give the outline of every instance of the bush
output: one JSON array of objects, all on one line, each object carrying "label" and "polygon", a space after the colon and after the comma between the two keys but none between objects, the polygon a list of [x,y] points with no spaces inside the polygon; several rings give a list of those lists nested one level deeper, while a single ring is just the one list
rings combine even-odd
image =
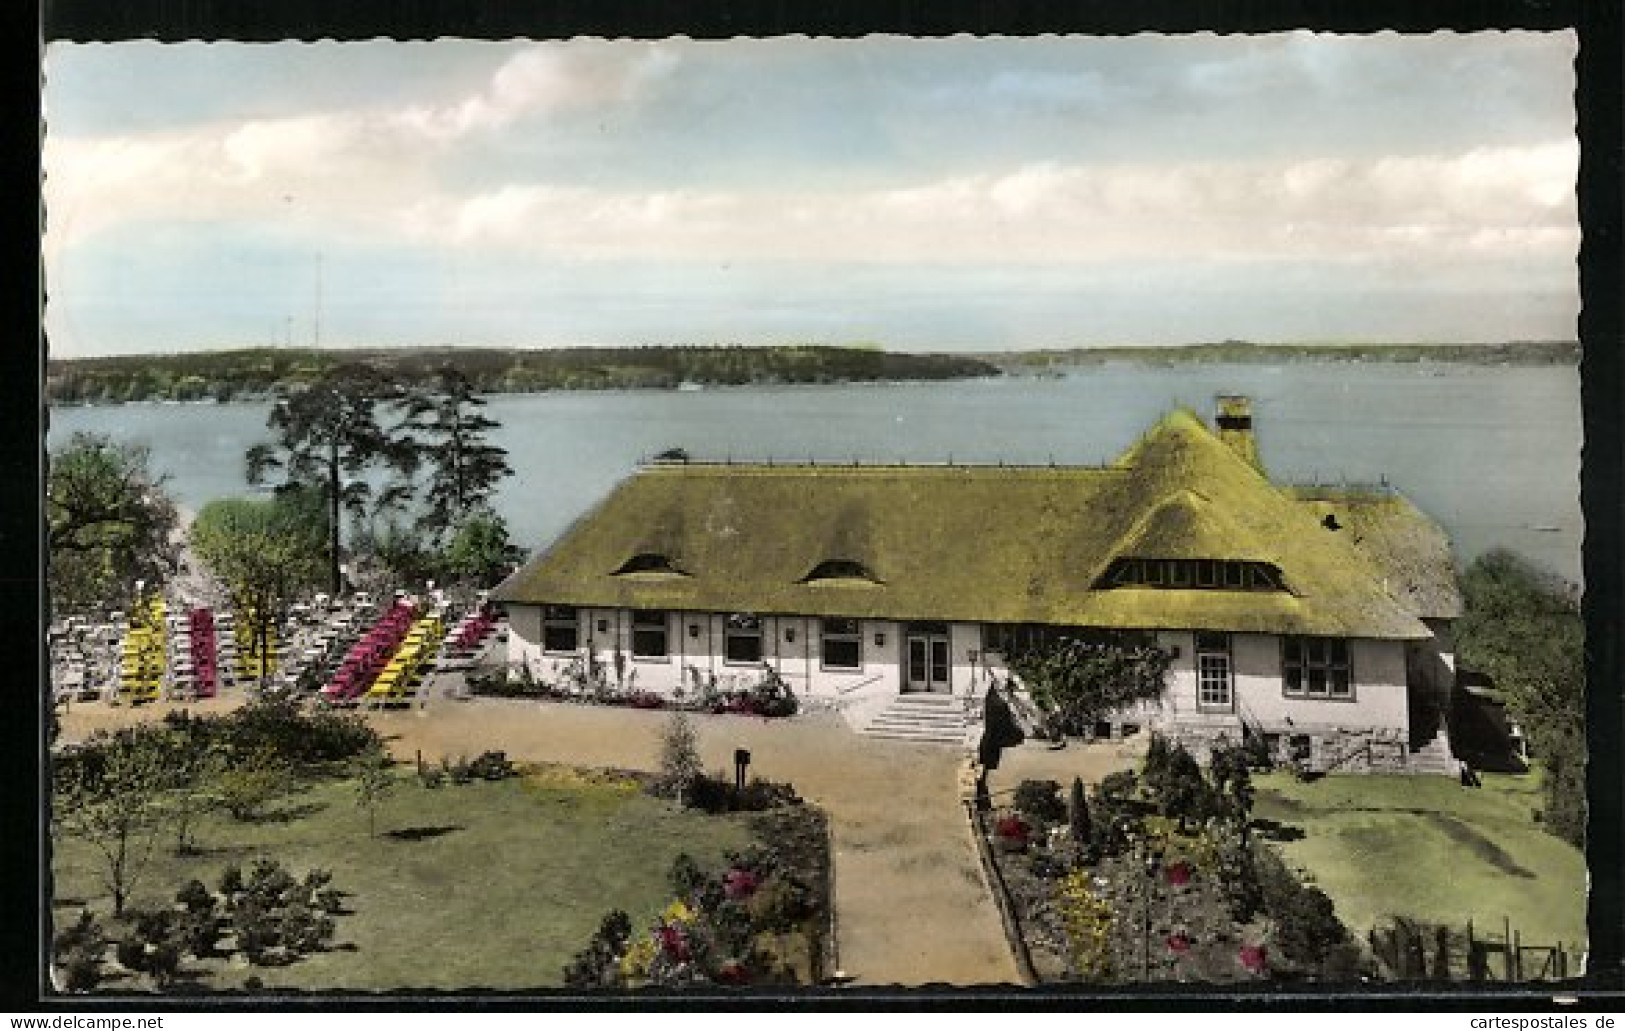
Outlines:
[{"label": "bush", "polygon": [[1067,809],[1069,832],[1073,845],[1080,847],[1088,847],[1092,842],[1092,834],[1091,819],[1082,778],[1075,777],[1070,788]]},{"label": "bush", "polygon": [[765,717],[783,717],[795,714],[798,709],[798,701],[787,683],[774,668],[769,667],[765,672],[763,678],[749,689],[748,696],[752,712]]},{"label": "bush", "polygon": [[788,932],[811,913],[808,893],[805,887],[784,875],[770,877],[745,903],[749,914],[751,927],[759,931]]},{"label": "bush", "polygon": [[1060,785],[1055,780],[1022,780],[1014,792],[1013,805],[1017,811],[1033,819],[1049,823],[1059,823],[1067,816],[1067,808],[1060,795]]},{"label": "bush", "polygon": [[1165,814],[1178,819],[1182,828],[1190,821],[1203,821],[1213,809],[1211,791],[1195,758],[1180,744],[1176,744],[1166,751],[1165,759],[1154,765],[1148,752],[1146,764],[1145,784]]},{"label": "bush", "polygon": [[600,926],[586,947],[575,955],[563,971],[566,987],[582,990],[600,989],[615,986],[620,973],[618,960],[626,952],[631,933],[631,920],[623,910],[613,910],[602,919]]},{"label": "bush", "polygon": [[674,894],[679,898],[688,898],[701,888],[706,883],[707,877],[694,858],[685,852],[677,854],[668,875],[668,881]]},{"label": "bush", "polygon": [[1018,815],[1010,814],[999,818],[996,822],[994,830],[996,846],[1003,852],[1012,853],[1026,851],[1031,838],[1031,826]]},{"label": "bush", "polygon": [[217,776],[215,787],[222,806],[237,821],[251,821],[260,818],[266,805],[291,787],[291,772],[271,750],[263,749],[245,762],[227,767]]},{"label": "bush", "polygon": [[1349,932],[1336,917],[1332,901],[1318,888],[1301,884],[1275,853],[1263,846],[1255,846],[1253,859],[1262,907],[1277,926],[1277,944],[1285,958],[1305,968],[1319,969],[1334,948],[1349,942]]},{"label": "bush", "polygon": [[494,781],[510,778],[516,775],[514,764],[507,759],[503,751],[488,751],[483,753],[470,763],[467,771],[470,777]]},{"label": "bush", "polygon": [[1089,873],[1079,870],[1067,876],[1057,890],[1055,904],[1067,941],[1073,969],[1086,981],[1103,981],[1109,979],[1113,969],[1110,942],[1114,920],[1111,904],[1093,894]]},{"label": "bush", "polygon": [[383,745],[382,738],[357,713],[343,713],[331,710],[302,711],[298,701],[290,698],[256,700],[224,716],[203,718],[220,721],[216,731],[238,759],[267,753],[284,764],[293,765],[344,761]]},{"label": "bush", "polygon": [[53,956],[62,973],[61,988],[66,991],[78,993],[92,990],[100,983],[102,974],[102,959],[107,943],[102,927],[89,911],[82,911],[77,921],[57,932],[53,940]]},{"label": "bush", "polygon": [[327,948],[337,930],[332,915],[339,911],[339,891],[330,887],[331,872],[315,868],[298,881],[279,863],[264,858],[256,863],[245,881],[234,867],[227,871],[234,874],[241,890],[227,894],[223,877],[222,892],[228,895],[231,928],[238,948],[251,964],[264,965],[291,962],[297,955]]},{"label": "bush", "polygon": [[784,806],[801,804],[802,800],[790,783],[776,782],[760,778],[752,778],[746,785],[743,791],[737,793],[734,802],[734,808],[739,811],[752,812],[759,812]]}]

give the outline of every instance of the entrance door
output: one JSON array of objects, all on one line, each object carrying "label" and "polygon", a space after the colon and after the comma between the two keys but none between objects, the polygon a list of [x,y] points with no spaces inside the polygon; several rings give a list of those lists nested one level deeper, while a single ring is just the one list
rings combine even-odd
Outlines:
[{"label": "entrance door", "polygon": [[1232,670],[1229,635],[1215,633],[1197,633],[1196,638],[1196,649],[1198,684],[1198,708],[1204,711],[1229,712],[1234,710]]},{"label": "entrance door", "polygon": [[950,689],[950,654],[947,624],[937,623],[909,624],[905,637],[905,672],[903,690],[909,692],[925,692],[948,693]]}]

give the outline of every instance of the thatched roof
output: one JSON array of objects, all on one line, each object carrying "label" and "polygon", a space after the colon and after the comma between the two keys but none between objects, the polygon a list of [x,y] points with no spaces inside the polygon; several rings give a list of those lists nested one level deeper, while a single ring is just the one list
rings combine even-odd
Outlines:
[{"label": "thatched roof", "polygon": [[[1169,414],[1110,467],[868,466],[864,467],[662,464],[641,468],[493,593],[504,602],[1154,629],[1203,629],[1411,639],[1429,636],[1410,600],[1383,587],[1385,551],[1356,548],[1349,536],[1322,528],[1316,509],[1274,485],[1188,410]],[[1109,562],[1118,557],[1197,558],[1270,562],[1282,570],[1287,592],[1094,587]],[[616,573],[637,555],[664,556],[681,575]],[[809,573],[831,560],[857,564],[866,575],[808,579]]]},{"label": "thatched roof", "polygon": [[1305,504],[1325,528],[1324,521],[1329,515],[1354,548],[1369,557],[1387,589],[1423,618],[1458,618],[1462,613],[1462,603],[1450,541],[1442,529],[1405,497],[1391,491],[1351,488],[1295,487],[1288,490]]}]

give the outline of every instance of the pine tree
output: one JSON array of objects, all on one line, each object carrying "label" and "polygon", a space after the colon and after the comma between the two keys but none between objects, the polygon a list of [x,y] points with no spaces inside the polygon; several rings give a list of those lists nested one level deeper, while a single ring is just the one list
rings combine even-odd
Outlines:
[{"label": "pine tree", "polygon": [[341,592],[342,514],[347,511],[356,519],[365,516],[374,492],[366,474],[381,465],[409,470],[414,451],[402,436],[383,430],[377,417],[380,405],[400,401],[400,391],[372,370],[361,366],[343,366],[328,371],[313,384],[282,397],[273,407],[266,425],[276,435],[274,443],[253,445],[246,454],[247,478],[250,484],[265,484],[280,472],[279,491],[306,485],[318,488],[326,504],[330,590],[335,596]]},{"label": "pine tree", "polygon": [[487,401],[476,393],[467,376],[448,365],[440,370],[433,390],[412,392],[404,401],[405,417],[398,428],[411,437],[415,467],[428,469],[421,526],[437,538],[489,503],[500,481],[512,472],[506,450],[489,442],[488,433],[501,425],[481,412]]}]

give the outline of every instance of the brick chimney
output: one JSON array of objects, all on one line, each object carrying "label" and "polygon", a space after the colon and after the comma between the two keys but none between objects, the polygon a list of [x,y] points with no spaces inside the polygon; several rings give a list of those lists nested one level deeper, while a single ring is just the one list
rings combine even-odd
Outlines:
[{"label": "brick chimney", "polygon": [[1216,400],[1216,414],[1215,421],[1220,439],[1251,465],[1262,472],[1253,429],[1251,399],[1241,395],[1217,395]]}]

